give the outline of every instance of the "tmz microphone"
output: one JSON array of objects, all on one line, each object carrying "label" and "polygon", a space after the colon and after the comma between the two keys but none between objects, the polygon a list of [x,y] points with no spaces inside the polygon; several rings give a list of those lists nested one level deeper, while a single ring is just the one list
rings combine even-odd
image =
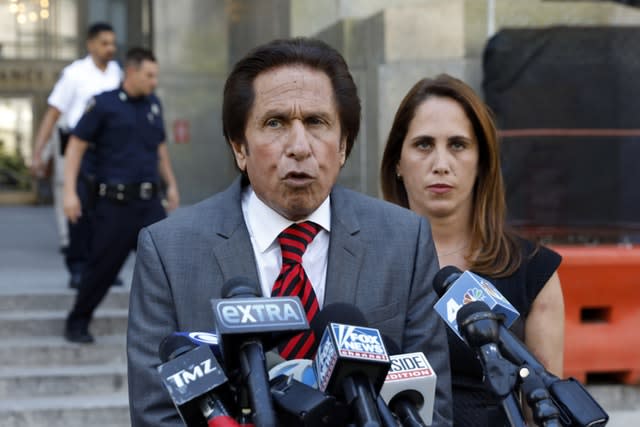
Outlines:
[{"label": "tmz microphone", "polygon": [[464,305],[473,301],[482,301],[487,304],[492,312],[503,316],[505,326],[509,328],[519,315],[518,311],[513,306],[493,285],[483,278],[469,271],[463,272],[455,266],[446,266],[437,273],[433,281],[433,288],[440,298],[433,307],[453,331],[457,334],[459,338],[464,340],[458,328],[456,317],[458,310]]},{"label": "tmz microphone", "polygon": [[198,346],[187,337],[173,334],[166,337],[160,344],[159,351],[160,359],[164,363],[157,368],[162,380],[163,384],[168,391],[185,425],[190,426],[202,425],[205,421],[208,427],[238,427],[237,423],[231,417],[222,396],[228,396],[229,392],[226,388],[227,379],[209,346]]},{"label": "tmz microphone", "polygon": [[376,403],[376,399],[390,366],[389,358],[379,330],[363,326],[357,326],[331,322],[331,318],[340,318],[345,312],[356,318],[355,324],[366,325],[366,319],[357,307],[347,304],[334,304],[324,308],[314,319],[312,326],[317,337],[321,337],[314,362],[319,389],[335,396],[344,401],[354,415],[358,425],[371,427],[382,425]]},{"label": "tmz microphone", "polygon": [[249,398],[249,402],[253,411],[253,419],[257,427],[276,427],[276,421],[266,369],[266,362],[263,341],[279,331],[296,332],[308,329],[308,322],[302,305],[297,297],[261,298],[259,286],[245,278],[234,278],[225,283],[222,288],[223,299],[213,299],[212,303],[218,336],[222,338],[222,351],[226,369],[230,375],[239,370]]},{"label": "tmz microphone", "polygon": [[417,427],[432,423],[433,410],[437,377],[423,352],[399,354],[400,350],[396,343],[390,340],[384,340],[388,353],[395,353],[390,356],[391,366],[379,394],[400,420],[402,425],[406,427]]}]

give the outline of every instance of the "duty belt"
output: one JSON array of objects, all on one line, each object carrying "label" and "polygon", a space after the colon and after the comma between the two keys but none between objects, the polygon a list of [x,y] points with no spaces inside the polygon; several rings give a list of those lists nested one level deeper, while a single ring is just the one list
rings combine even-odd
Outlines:
[{"label": "duty belt", "polygon": [[150,182],[141,182],[143,183],[127,184],[110,184],[102,183],[98,184],[98,196],[119,201],[140,200],[149,200],[155,197],[158,192],[158,188],[157,184]]}]

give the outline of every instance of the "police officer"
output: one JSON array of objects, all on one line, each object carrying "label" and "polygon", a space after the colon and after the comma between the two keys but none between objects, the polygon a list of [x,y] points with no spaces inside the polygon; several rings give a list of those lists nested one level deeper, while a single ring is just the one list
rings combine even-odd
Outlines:
[{"label": "police officer", "polygon": [[83,203],[83,219],[67,226],[67,221],[63,214],[63,173],[64,163],[62,155],[69,136],[69,129],[73,129],[81,117],[89,99],[103,91],[116,89],[121,84],[122,72],[117,62],[113,60],[116,50],[116,35],[111,25],[103,22],[96,22],[89,27],[87,35],[87,56],[66,66],[47,100],[48,106],[37,133],[31,168],[35,176],[42,177],[44,170],[43,154],[57,122],[63,125],[59,130],[60,153],[54,151],[55,169],[54,200],[56,218],[59,214],[62,218],[58,221],[61,238],[61,245],[65,258],[65,263],[70,274],[69,287],[78,288],[84,267],[87,262],[90,245],[90,227],[89,223],[91,202],[88,192],[93,174],[92,157],[92,149],[84,157],[78,182],[78,193]]},{"label": "police officer", "polygon": [[133,48],[127,52],[125,62],[125,76],[121,87],[95,96],[89,103],[83,116],[73,130],[66,153],[64,188],[64,212],[71,222],[76,222],[82,214],[81,204],[76,191],[76,183],[82,158],[88,147],[88,141],[93,141],[95,154],[96,192],[95,217],[91,222],[92,239],[88,262],[73,307],[66,320],[64,337],[70,342],[89,343],[94,340],[88,329],[93,313],[106,294],[131,250],[135,249],[139,229],[166,217],[159,195],[159,182],[161,177],[167,186],[166,193],[169,211],[179,205],[179,194],[166,147],[161,103],[153,93],[157,83],[158,66],[151,51],[141,48]]}]

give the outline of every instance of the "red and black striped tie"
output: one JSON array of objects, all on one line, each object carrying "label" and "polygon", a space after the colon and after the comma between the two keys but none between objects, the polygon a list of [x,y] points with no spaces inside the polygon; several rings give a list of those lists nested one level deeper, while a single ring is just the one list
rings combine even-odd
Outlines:
[{"label": "red and black striped tie", "polygon": [[[319,309],[318,302],[311,283],[302,265],[302,257],[308,245],[322,228],[313,222],[307,221],[301,223],[293,224],[284,230],[278,237],[282,253],[282,268],[272,290],[272,296],[298,296],[305,310],[307,318],[310,324]],[[280,346],[280,355],[286,359],[297,359],[312,358],[315,348],[315,337],[313,331],[309,330],[296,335],[286,343]]]}]

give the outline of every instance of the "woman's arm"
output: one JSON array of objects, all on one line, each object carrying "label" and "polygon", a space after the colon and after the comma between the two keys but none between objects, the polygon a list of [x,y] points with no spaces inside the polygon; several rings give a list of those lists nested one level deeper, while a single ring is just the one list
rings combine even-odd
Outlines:
[{"label": "woman's arm", "polygon": [[563,370],[564,322],[564,302],[559,278],[556,270],[533,301],[531,310],[525,324],[525,343],[535,356],[543,363],[547,370],[562,378]]}]

